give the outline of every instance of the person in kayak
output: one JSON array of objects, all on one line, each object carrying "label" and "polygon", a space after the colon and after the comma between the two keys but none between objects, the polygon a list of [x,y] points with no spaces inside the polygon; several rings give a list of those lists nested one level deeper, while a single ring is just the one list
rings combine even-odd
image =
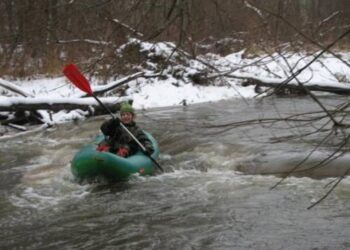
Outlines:
[{"label": "person in kayak", "polygon": [[139,146],[131,136],[120,126],[120,122],[130,131],[145,148],[147,153],[150,155],[152,154],[154,150],[151,141],[147,137],[143,131],[137,126],[135,121],[136,115],[134,110],[132,106],[128,103],[122,103],[120,110],[120,118],[111,119],[103,123],[100,128],[105,137],[105,141],[98,146],[97,150],[102,151],[108,151],[112,153],[115,153],[122,157],[127,157],[137,152],[139,148]]}]

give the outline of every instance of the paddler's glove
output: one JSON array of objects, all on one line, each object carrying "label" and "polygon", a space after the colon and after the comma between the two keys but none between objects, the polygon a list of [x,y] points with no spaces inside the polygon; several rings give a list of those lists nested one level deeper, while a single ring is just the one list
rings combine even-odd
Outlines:
[{"label": "paddler's glove", "polygon": [[151,156],[152,152],[148,149],[146,147],[146,150],[142,152],[147,156]]},{"label": "paddler's glove", "polygon": [[118,155],[125,158],[126,157],[129,155],[129,147],[125,146],[120,146],[117,152]]},{"label": "paddler's glove", "polygon": [[120,122],[119,118],[113,118],[103,123],[100,128],[102,132],[105,136],[109,136],[111,137],[115,136],[117,128],[119,128],[120,124]]},{"label": "paddler's glove", "polygon": [[114,128],[119,126],[120,124],[120,119],[117,117],[116,117],[112,119],[110,126]]},{"label": "paddler's glove", "polygon": [[146,151],[144,153],[149,156],[151,156],[154,151],[153,147],[151,146],[146,146]]}]

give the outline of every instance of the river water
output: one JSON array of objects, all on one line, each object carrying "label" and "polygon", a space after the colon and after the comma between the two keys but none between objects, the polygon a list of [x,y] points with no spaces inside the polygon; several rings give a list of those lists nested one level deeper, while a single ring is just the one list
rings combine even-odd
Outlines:
[{"label": "river water", "polygon": [[[281,175],[275,173],[286,172],[302,160],[314,149],[314,153],[303,166],[311,167],[333,151],[338,139],[333,137],[323,146],[315,148],[327,132],[292,139],[288,136],[306,133],[314,129],[306,124],[299,126],[288,123],[260,126],[244,126],[233,129],[223,128],[213,128],[209,126],[251,119],[277,117],[281,115],[291,115],[301,111],[317,110],[316,106],[306,98],[299,98],[294,101],[282,98],[270,98],[261,102],[236,100],[172,108],[153,109],[141,112],[138,117],[139,124],[154,135],[161,147],[160,163],[166,171],[162,174],[148,177],[133,176],[130,181],[122,183],[108,183],[104,181],[80,185],[73,180],[69,163],[75,153],[98,133],[98,127],[107,117],[100,117],[62,125],[31,135],[2,142],[0,149],[0,224],[1,228],[0,249],[350,249],[350,178],[346,177],[323,202],[310,210],[306,209],[325,194],[333,177],[341,176],[349,165],[349,156],[347,152],[327,166],[309,171],[300,171],[283,182],[274,190],[269,189],[280,180]],[[325,97],[323,101],[331,105],[336,105],[345,99]]]}]

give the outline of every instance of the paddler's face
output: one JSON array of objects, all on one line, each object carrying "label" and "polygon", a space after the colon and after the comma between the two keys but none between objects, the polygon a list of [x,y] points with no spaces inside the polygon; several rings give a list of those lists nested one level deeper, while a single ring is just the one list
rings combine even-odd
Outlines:
[{"label": "paddler's face", "polygon": [[123,112],[119,115],[121,115],[121,120],[123,124],[129,124],[133,121],[134,117],[134,114],[133,114],[129,112]]}]

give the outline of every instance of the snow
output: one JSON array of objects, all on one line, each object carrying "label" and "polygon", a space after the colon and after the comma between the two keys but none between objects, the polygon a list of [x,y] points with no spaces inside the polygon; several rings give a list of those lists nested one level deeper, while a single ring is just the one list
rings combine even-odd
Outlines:
[{"label": "snow", "polygon": [[140,91],[130,90],[128,93],[134,101],[135,108],[140,109],[145,109],[155,107],[175,106],[180,105],[185,99],[187,104],[201,103],[204,102],[216,101],[238,97],[240,93],[246,97],[253,97],[255,94],[253,88],[242,88],[236,91],[234,87],[220,87],[210,86],[206,87],[202,86],[195,86],[191,84],[185,84],[179,87],[175,86],[172,82],[166,81],[162,83],[157,83],[143,84]]},{"label": "snow", "polygon": [[[210,86],[195,85],[188,79],[189,75],[199,72],[204,66],[199,60],[191,60],[186,67],[183,80],[176,79],[168,72],[164,78],[147,78],[144,74],[156,74],[149,69],[135,74],[137,77],[127,83],[129,87],[126,98],[130,98],[134,100],[133,104],[136,109],[147,109],[157,107],[175,106],[182,105],[184,100],[189,105],[197,103],[216,101],[235,98],[253,98],[256,94],[253,86],[243,87],[239,79],[226,76],[223,81],[218,80],[218,83]],[[303,54],[291,54],[285,53],[282,58],[279,54],[267,55],[254,58],[247,58],[243,56],[244,50],[223,57],[211,54],[202,57],[201,60],[213,65],[221,72],[228,72],[235,76],[247,76],[256,77],[278,83],[289,77],[290,73],[290,66],[295,71],[310,62],[314,57]],[[49,102],[63,102],[68,99],[78,103],[90,103],[95,101],[91,98],[76,98],[85,94],[74,86],[64,77],[52,78],[43,77],[42,79],[24,81],[20,80],[10,83],[17,87],[29,96],[35,96],[35,101]],[[306,84],[330,84],[349,87],[350,73],[349,67],[340,60],[329,54],[324,54],[321,58],[300,74],[297,78]],[[140,49],[154,55],[171,56],[174,44],[169,43],[160,43],[154,44],[142,43]],[[84,118],[84,112],[77,110],[69,112],[63,111],[54,114],[51,123],[58,123],[76,119]],[[19,97],[4,89],[0,86],[0,105],[13,105],[19,98],[23,101],[27,97]],[[98,85],[97,81],[93,79],[90,82],[93,90],[100,90],[117,83],[124,78],[110,82],[105,86]],[[350,53],[339,53],[342,59],[349,62]],[[111,97],[102,99],[106,101],[115,101],[119,97]],[[116,52],[121,52],[125,47],[121,46]],[[9,83],[5,80],[0,79],[0,83]],[[346,83],[339,83],[339,77]],[[131,39],[129,43],[138,42]],[[27,98],[29,104],[33,99]],[[183,69],[183,64],[178,67]],[[147,63],[151,65],[152,61]]]}]

